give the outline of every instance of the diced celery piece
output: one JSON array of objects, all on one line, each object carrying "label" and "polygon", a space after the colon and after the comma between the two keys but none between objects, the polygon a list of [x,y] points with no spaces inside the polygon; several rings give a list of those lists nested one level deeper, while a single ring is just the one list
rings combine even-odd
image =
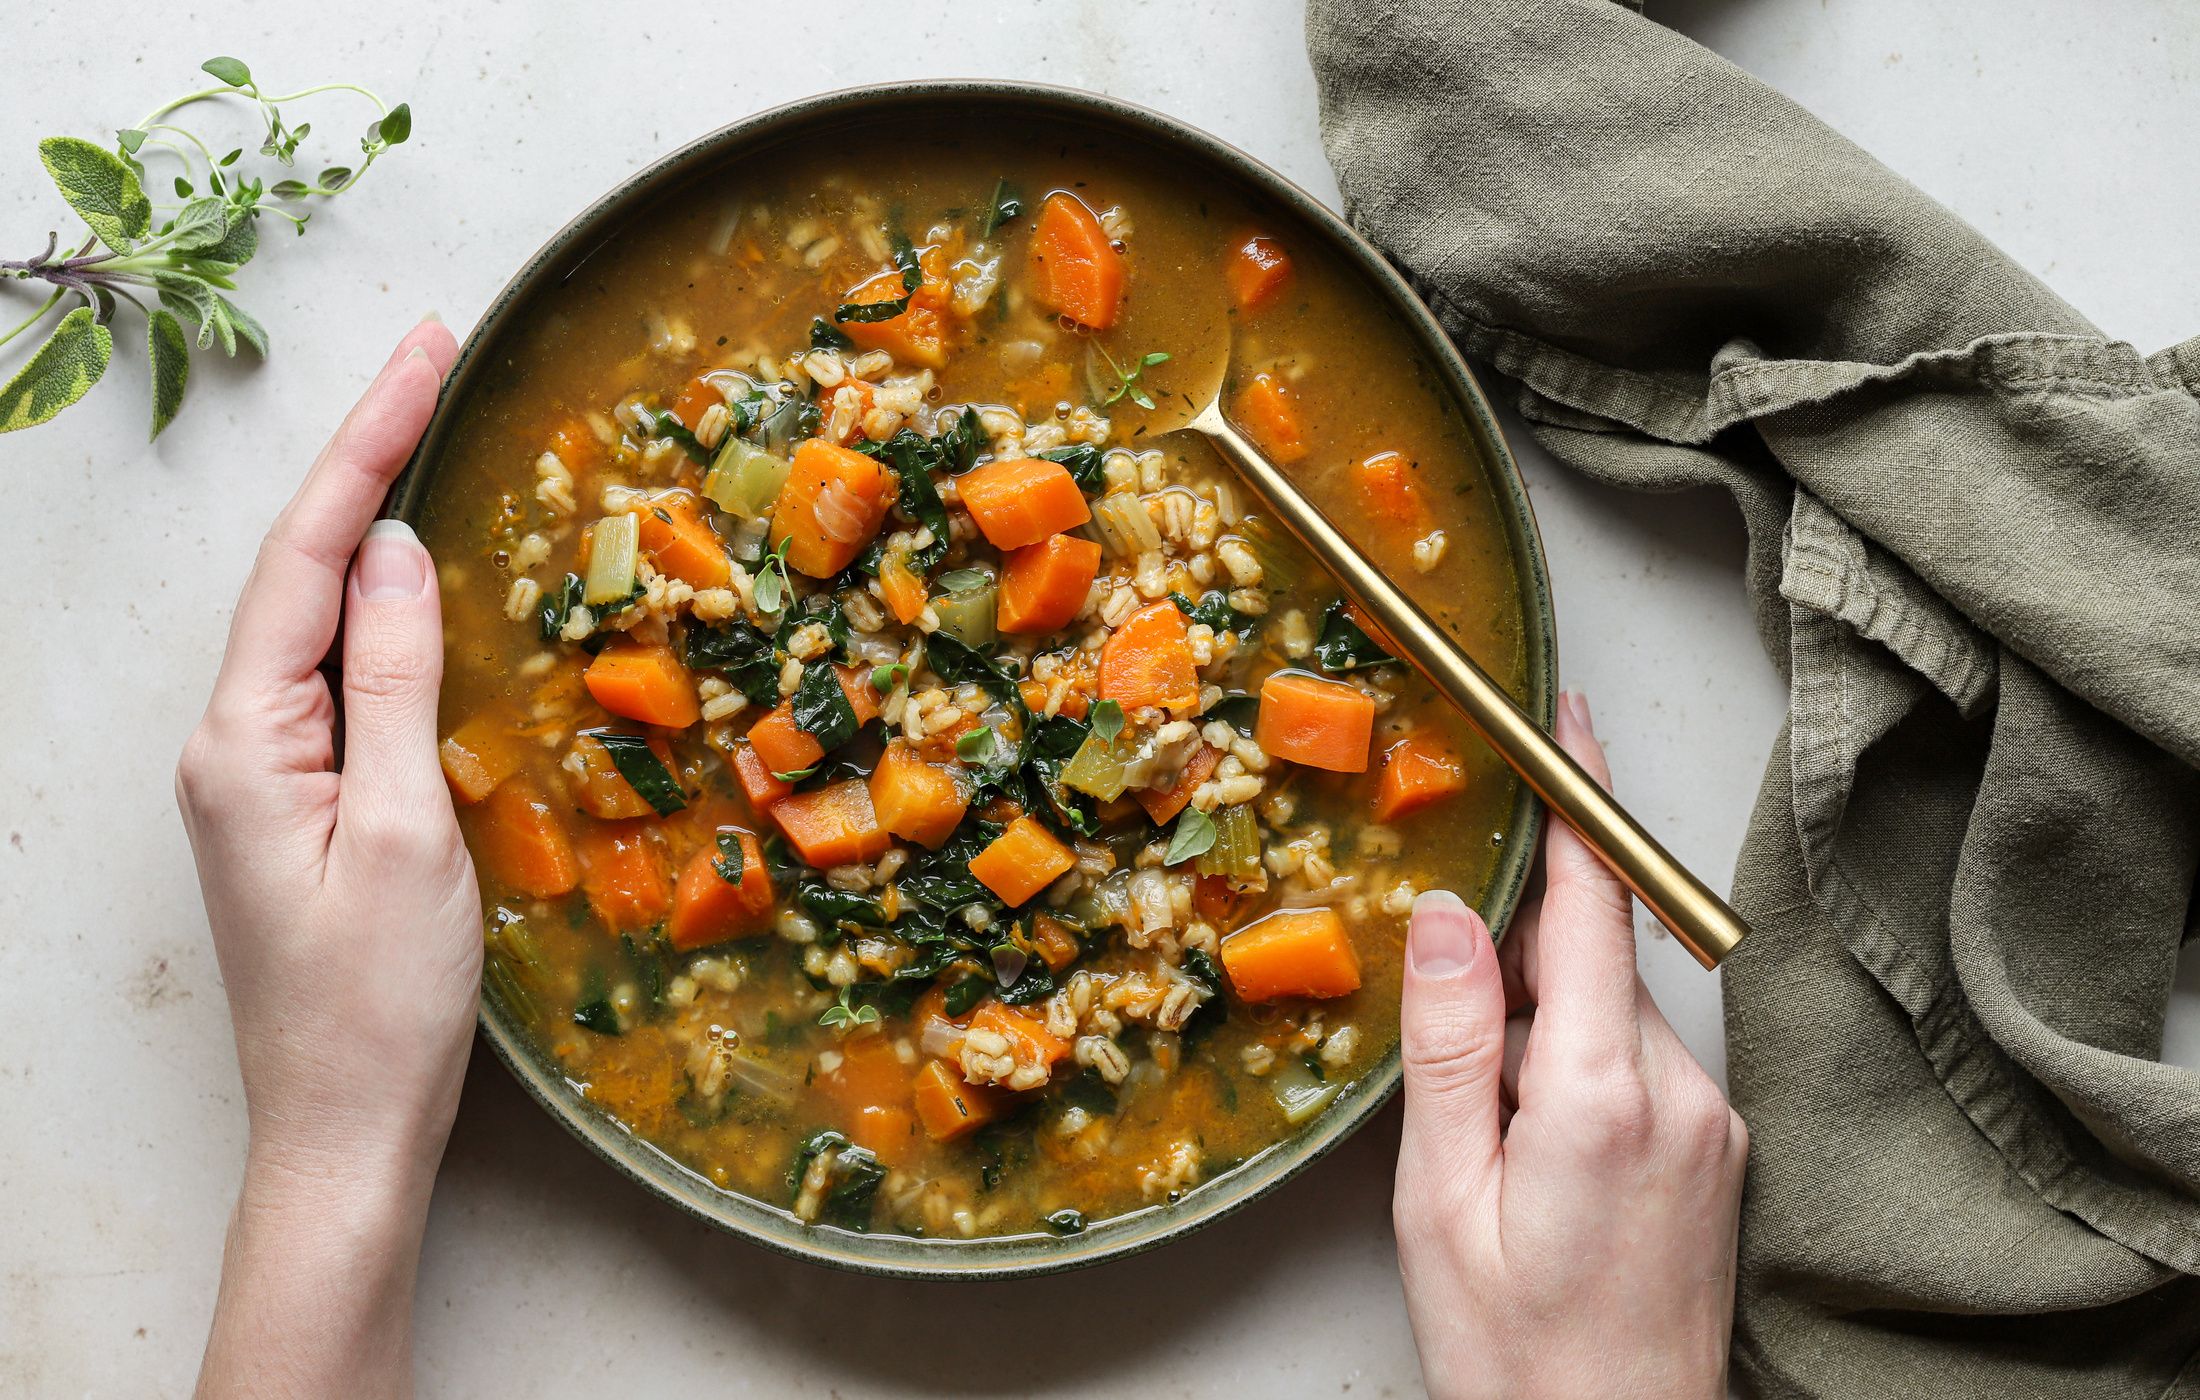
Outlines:
[{"label": "diced celery piece", "polygon": [[485,928],[484,982],[522,1024],[532,1024],[539,1018],[540,1008],[531,988],[541,983],[547,970],[543,957],[523,917],[500,906],[493,913]]},{"label": "diced celery piece", "polygon": [[730,435],[719,451],[705,479],[703,491],[719,508],[747,520],[761,519],[770,511],[791,469],[790,462],[739,437]]},{"label": "diced celery piece", "polygon": [[1323,1082],[1302,1061],[1290,1060],[1279,1065],[1271,1074],[1271,1085],[1276,1101],[1290,1125],[1301,1124],[1316,1116],[1334,1100],[1341,1090],[1341,1085]]},{"label": "diced celery piece", "polygon": [[623,513],[601,518],[591,530],[589,564],[584,583],[582,602],[592,607],[629,598],[634,592],[639,560],[639,519],[636,515]]},{"label": "diced celery piece", "polygon": [[1113,742],[1103,740],[1098,734],[1089,733],[1062,772],[1059,778],[1064,785],[1103,801],[1112,801],[1121,795],[1127,784],[1127,768],[1121,749],[1121,735]]},{"label": "diced celery piece", "polygon": [[1258,879],[1261,865],[1260,839],[1256,819],[1250,806],[1241,804],[1221,810],[1212,816],[1218,831],[1213,845],[1197,858],[1197,870],[1200,875],[1221,875],[1241,884]]},{"label": "diced celery piece", "polygon": [[483,980],[496,1000],[503,1004],[514,1019],[524,1025],[533,1025],[540,1017],[539,1007],[534,997],[506,955],[500,951],[491,951],[484,957]]},{"label": "diced celery piece", "polygon": [[997,641],[997,585],[988,577],[983,583],[952,590],[932,600],[932,605],[939,620],[939,630],[972,647],[981,647]]}]

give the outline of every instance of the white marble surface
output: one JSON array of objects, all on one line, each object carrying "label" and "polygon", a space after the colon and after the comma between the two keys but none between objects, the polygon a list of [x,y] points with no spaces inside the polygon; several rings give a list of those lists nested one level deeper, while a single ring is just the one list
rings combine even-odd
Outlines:
[{"label": "white marble surface", "polygon": [[[58,216],[31,149],[49,131],[102,133],[191,82],[200,57],[233,51],[279,82],[355,77],[415,104],[418,136],[300,242],[272,238],[244,293],[279,347],[266,368],[200,367],[187,412],[155,449],[143,445],[144,371],[131,359],[56,425],[0,441],[14,506],[0,569],[17,663],[0,699],[0,1392],[42,1395],[185,1395],[205,1327],[243,1131],[227,1017],[169,784],[173,758],[200,706],[252,548],[318,442],[402,328],[431,307],[462,330],[540,236],[626,172],[695,133],[783,99],[870,79],[920,75],[1015,75],[1101,89],[1161,107],[1234,141],[1329,196],[1296,6],[1276,0],[1079,0],[1045,5],[854,2],[868,22],[822,24],[798,9],[592,5],[554,21],[545,9],[394,0],[321,18],[206,0],[145,11],[93,48],[66,9],[28,9],[11,20],[11,81],[0,85],[0,238],[20,257]],[[529,1104],[486,1054],[477,1058],[431,1220],[420,1298],[419,1373],[426,1393],[862,1395],[959,1389],[988,1394],[1403,1395],[1419,1391],[1392,1261],[1386,1190],[1396,1110],[1270,1202],[1164,1253],[1042,1283],[948,1287],[876,1283],[787,1262],[690,1225],[602,1168]],[[1791,94],[1971,219],[2110,330],[2150,350],[2200,329],[2189,269],[2200,198],[2189,147],[2200,71],[2200,17],[2176,0],[1953,0],[1929,8],[1887,0],[1673,1],[1664,16]],[[1715,881],[1730,872],[1782,697],[1746,621],[1734,513],[1716,497],[1633,498],[1584,485],[1523,448],[1556,579],[1566,677],[1595,700],[1623,796]],[[1716,987],[1668,943],[1644,941],[1646,975],[1694,1050],[1720,1063]],[[831,40],[860,32],[898,41],[845,59]]]}]

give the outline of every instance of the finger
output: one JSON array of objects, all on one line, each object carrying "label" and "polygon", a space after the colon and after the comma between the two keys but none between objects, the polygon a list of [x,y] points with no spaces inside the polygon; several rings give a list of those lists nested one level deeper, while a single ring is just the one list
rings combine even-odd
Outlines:
[{"label": "finger", "polygon": [[456,355],[455,342],[442,324],[428,321],[409,334],[322,451],[298,491],[271,528],[238,604],[216,693],[217,699],[263,693],[304,677],[321,663],[333,642],[341,603],[344,571],[365,530],[417,442],[434,407],[441,380]]},{"label": "finger", "polygon": [[1500,1128],[1508,1126],[1512,1115],[1519,1106],[1519,1085],[1531,1042],[1534,1018],[1532,1009],[1512,1013],[1505,1023],[1505,1042],[1500,1081]]},{"label": "finger", "polygon": [[[1554,821],[1545,836],[1545,885],[1535,934],[1533,980],[1540,1038],[1547,1039],[1557,1052],[1577,1061],[1638,1051],[1640,1034],[1635,992],[1637,986],[1631,895],[1573,831]],[[1603,786],[1610,789],[1609,768],[1592,730],[1586,701],[1576,693],[1562,697],[1556,731],[1560,744]]]},{"label": "finger", "polygon": [[1501,983],[1487,927],[1455,894],[1441,890],[1425,892],[1415,900],[1410,927],[1401,1012],[1406,1114],[1401,1145],[1401,1172],[1427,1173],[1446,1190],[1477,1194],[1495,1186],[1498,1174],[1500,1085],[1506,1021]]},{"label": "finger", "polygon": [[[1538,962],[1537,947],[1542,901],[1540,892],[1525,900],[1515,913],[1498,948],[1500,966],[1508,1010],[1516,1012],[1534,1007],[1538,982]],[[1540,888],[1540,881],[1531,876],[1531,888]]]},{"label": "finger", "polygon": [[1643,1079],[1654,1106],[1654,1114],[1670,1142],[1668,1150],[1729,1189],[1738,1189],[1746,1166],[1748,1134],[1741,1117],[1731,1109],[1723,1093],[1661,1013],[1646,986],[1637,985],[1641,1021]]},{"label": "finger", "polygon": [[431,815],[450,806],[437,755],[436,712],[443,662],[439,592],[430,558],[408,525],[387,519],[370,527],[353,568],[345,600],[343,687],[345,753],[339,791],[338,837],[429,828]]}]

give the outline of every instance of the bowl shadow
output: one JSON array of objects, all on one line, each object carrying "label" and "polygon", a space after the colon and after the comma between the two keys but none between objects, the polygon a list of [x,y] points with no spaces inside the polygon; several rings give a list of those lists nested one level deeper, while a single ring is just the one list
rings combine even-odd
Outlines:
[{"label": "bowl shadow", "polygon": [[1064,1356],[1078,1356],[1077,1383],[1092,1386],[1096,1369],[1148,1374],[1157,1358],[1192,1350],[1197,1338],[1258,1307],[1263,1284],[1288,1277],[1348,1277],[1344,1257],[1393,1250],[1389,1188],[1396,1154],[1401,1108],[1394,1100],[1350,1138],[1282,1187],[1211,1225],[1148,1251],[1064,1273],[1019,1279],[917,1280],[874,1277],[795,1259],[709,1227],[625,1177],[578,1142],[534,1103],[483,1044],[472,1061],[436,1191],[460,1210],[493,1200],[512,1229],[556,1222],[564,1264],[584,1262],[623,1276],[639,1268],[656,1274],[696,1309],[738,1321],[739,1344],[760,1376],[804,1368],[827,1356],[852,1385],[909,1393],[1035,1395],[1063,1376]]}]

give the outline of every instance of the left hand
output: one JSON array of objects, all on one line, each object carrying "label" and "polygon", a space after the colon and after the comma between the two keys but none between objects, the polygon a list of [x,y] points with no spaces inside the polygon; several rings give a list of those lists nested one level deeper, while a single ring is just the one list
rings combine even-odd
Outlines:
[{"label": "left hand", "polygon": [[[250,1128],[247,1160],[201,1392],[262,1385],[306,1394],[404,1390],[413,1268],[433,1175],[453,1119],[471,1043],[483,950],[479,896],[436,753],[443,644],[436,573],[426,551],[405,525],[373,521],[388,488],[422,433],[457,349],[447,329],[431,321],[408,335],[329,443],[268,535],[239,601],[214,693],[178,764],[177,787],[232,1015]],[[337,697],[320,671],[342,626],[342,765],[336,755]]]}]

